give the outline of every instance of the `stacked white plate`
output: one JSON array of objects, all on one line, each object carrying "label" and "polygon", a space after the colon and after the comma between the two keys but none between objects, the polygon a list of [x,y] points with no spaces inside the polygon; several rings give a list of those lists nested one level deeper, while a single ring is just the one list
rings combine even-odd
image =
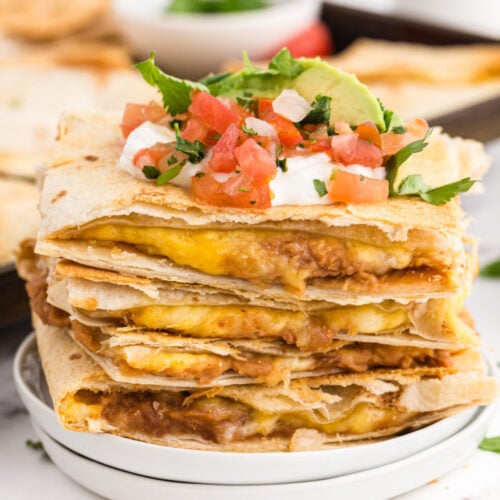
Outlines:
[{"label": "stacked white plate", "polygon": [[326,451],[283,453],[231,453],[188,450],[159,446],[110,435],[81,433],[64,430],[60,425],[51,404],[36,347],[35,337],[31,335],[21,345],[15,358],[14,375],[18,391],[31,416],[34,428],[49,455],[57,466],[71,478],[90,490],[105,497],[124,500],[142,498],[154,499],[173,498],[177,500],[281,499],[292,500],[310,498],[320,499],[386,498],[395,496],[420,486],[444,474],[466,460],[478,446],[493,416],[493,406],[466,411],[411,433],[370,444],[342,447]]}]

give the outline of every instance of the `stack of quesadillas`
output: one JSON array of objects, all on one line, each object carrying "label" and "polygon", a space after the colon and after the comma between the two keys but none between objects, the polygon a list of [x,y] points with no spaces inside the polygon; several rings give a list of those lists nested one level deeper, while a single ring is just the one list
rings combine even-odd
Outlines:
[{"label": "stack of quesadillas", "polygon": [[420,427],[468,407],[489,402],[496,396],[496,381],[487,375],[478,348],[478,338],[463,307],[475,270],[475,255],[466,252],[462,215],[457,198],[442,206],[403,196],[374,204],[286,205],[257,210],[213,206],[197,202],[186,189],[170,184],[158,185],[124,173],[117,165],[124,144],[116,115],[67,115],[60,124],[58,150],[44,177],[40,203],[42,222],[35,251],[46,258],[34,264],[26,248],[19,269],[28,278],[42,363],[60,422],[67,428],[81,431],[106,432],[150,442],[188,448],[247,451],[303,450],[324,448],[342,442],[373,439]]}]

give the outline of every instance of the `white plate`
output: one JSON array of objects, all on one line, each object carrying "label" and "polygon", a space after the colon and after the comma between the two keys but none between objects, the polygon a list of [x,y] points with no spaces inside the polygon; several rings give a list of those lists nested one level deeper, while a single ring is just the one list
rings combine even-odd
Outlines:
[{"label": "white plate", "polygon": [[238,484],[272,484],[319,480],[366,470],[401,460],[431,447],[455,434],[466,425],[479,412],[475,410],[465,411],[419,430],[397,437],[369,444],[345,447],[322,451],[285,453],[235,453],[188,450],[149,444],[107,434],[93,434],[68,431],[61,427],[51,406],[37,352],[33,334],[25,340],[18,350],[14,363],[14,375],[18,392],[36,424],[58,442],[79,454],[107,465],[130,472],[160,479],[198,483],[233,485]]},{"label": "white plate", "polygon": [[135,500],[139,498],[154,500],[169,498],[177,500],[256,500],[270,499],[277,500],[303,500],[313,498],[317,500],[349,500],[367,498],[371,500],[380,500],[394,497],[423,485],[443,475],[463,462],[474,452],[485,433],[494,413],[494,408],[490,406],[478,410],[476,417],[464,428],[454,436],[415,455],[388,465],[357,473],[334,478],[317,481],[275,485],[225,485],[181,483],[150,478],[115,469],[78,455],[58,443],[33,422],[34,427],[48,454],[57,466],[72,479],[94,492],[107,498],[125,500]]}]

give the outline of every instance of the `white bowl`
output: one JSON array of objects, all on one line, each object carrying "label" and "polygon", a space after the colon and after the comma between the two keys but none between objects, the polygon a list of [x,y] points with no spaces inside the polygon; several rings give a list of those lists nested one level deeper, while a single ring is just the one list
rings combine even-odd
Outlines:
[{"label": "white bowl", "polygon": [[340,447],[332,450],[286,453],[237,453],[198,451],[159,446],[106,434],[93,434],[68,431],[61,427],[51,406],[37,352],[35,338],[31,334],[20,347],[14,362],[14,377],[18,391],[34,422],[53,439],[79,454],[112,467],[159,479],[197,483],[236,485],[275,484],[319,480],[362,471],[399,461],[432,447],[460,431],[484,410],[468,410],[408,434],[369,444]]},{"label": "white bowl", "polygon": [[222,63],[235,58],[241,59],[242,50],[246,50],[252,59],[266,58],[292,36],[318,19],[320,10],[320,2],[316,0],[296,0],[276,1],[269,8],[235,13],[213,14],[182,14],[165,12],[166,0],[114,0],[114,10],[118,25],[136,57],[147,58],[152,50],[157,51],[157,61],[166,71],[179,77],[197,79],[209,73],[218,71]]}]

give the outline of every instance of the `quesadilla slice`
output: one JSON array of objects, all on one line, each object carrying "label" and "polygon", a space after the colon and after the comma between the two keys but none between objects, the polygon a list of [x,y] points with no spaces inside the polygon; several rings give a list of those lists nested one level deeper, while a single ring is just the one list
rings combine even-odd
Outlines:
[{"label": "quesadilla slice", "polygon": [[421,368],[336,375],[291,381],[288,386],[269,387],[258,385],[219,387],[207,389],[164,388],[152,385],[147,387],[114,382],[61,328],[46,325],[35,315],[34,319],[40,355],[57,415],[62,425],[69,430],[110,433],[152,443],[186,448],[229,451],[276,451],[322,449],[344,442],[357,442],[375,439],[423,426],[472,405],[488,403],[496,396],[496,381],[486,376],[479,353],[465,352],[459,363],[460,371],[451,375],[441,368]]}]

